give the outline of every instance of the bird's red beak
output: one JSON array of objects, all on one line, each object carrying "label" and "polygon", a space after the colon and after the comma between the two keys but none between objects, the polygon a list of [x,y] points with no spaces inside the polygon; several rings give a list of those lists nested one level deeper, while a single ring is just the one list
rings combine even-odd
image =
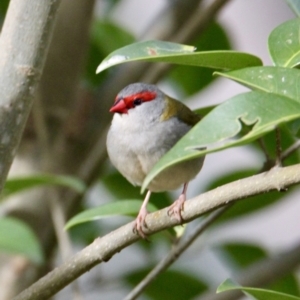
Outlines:
[{"label": "bird's red beak", "polygon": [[119,101],[115,102],[115,104],[111,107],[110,112],[117,113],[127,113],[128,111],[126,104],[124,100],[125,99],[120,99]]}]

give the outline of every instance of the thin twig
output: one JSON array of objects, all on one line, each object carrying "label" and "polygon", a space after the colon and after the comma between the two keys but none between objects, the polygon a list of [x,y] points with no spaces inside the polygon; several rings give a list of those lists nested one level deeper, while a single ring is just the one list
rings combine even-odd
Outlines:
[{"label": "thin twig", "polygon": [[280,167],[281,165],[282,167],[281,154],[282,154],[281,139],[280,130],[277,126],[275,130],[276,140],[276,166]]},{"label": "thin twig", "polygon": [[296,142],[287,149],[281,154],[281,161],[284,161],[286,159],[292,154],[300,148],[300,140],[297,140]]},{"label": "thin twig", "polygon": [[[50,210],[53,223],[54,230],[58,243],[59,251],[63,262],[67,261],[70,256],[73,255],[72,246],[71,240],[68,232],[63,229],[66,222],[66,218],[64,212],[63,206],[59,200],[59,192],[55,189],[48,189],[47,193],[49,201],[48,202]],[[71,290],[73,295],[73,299],[77,299],[78,300],[82,299],[82,298],[78,282],[76,279],[71,286]]]},{"label": "thin twig", "polygon": [[[15,300],[28,300],[47,299],[52,296],[80,276],[96,265],[108,260],[114,255],[141,238],[132,232],[133,221],[127,224],[102,237],[97,239],[90,245],[75,255],[66,262],[46,275],[16,297]],[[191,199],[185,203],[185,208],[181,215],[187,223],[204,214],[228,203],[278,189],[278,185],[282,188],[287,188],[292,185],[300,183],[300,164],[274,169],[270,171],[229,183]],[[146,219],[148,228],[145,229],[145,233],[149,235],[178,225],[178,220],[168,217],[168,207],[148,215]]]},{"label": "thin twig", "polygon": [[171,265],[177,260],[178,260],[180,256],[199,236],[220,216],[234,204],[230,204],[210,214],[195,230],[186,240],[174,246],[164,259],[161,260],[142,281],[123,299],[126,300],[132,300],[137,298],[146,288],[159,274],[163,272]]}]

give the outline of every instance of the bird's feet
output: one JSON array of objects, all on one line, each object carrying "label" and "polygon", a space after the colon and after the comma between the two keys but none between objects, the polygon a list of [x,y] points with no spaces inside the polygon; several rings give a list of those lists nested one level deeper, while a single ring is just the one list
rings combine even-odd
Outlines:
[{"label": "bird's feet", "polygon": [[147,236],[144,231],[145,228],[147,228],[147,225],[145,220],[148,213],[147,209],[143,206],[142,206],[136,219],[133,226],[133,232],[137,234],[144,239],[148,240],[147,239]]},{"label": "bird's feet", "polygon": [[183,219],[181,213],[183,211],[184,207],[184,203],[186,199],[186,197],[185,193],[182,193],[176,201],[172,204],[168,210],[168,214],[169,216],[173,215],[175,218],[176,219],[181,223],[183,222]]}]

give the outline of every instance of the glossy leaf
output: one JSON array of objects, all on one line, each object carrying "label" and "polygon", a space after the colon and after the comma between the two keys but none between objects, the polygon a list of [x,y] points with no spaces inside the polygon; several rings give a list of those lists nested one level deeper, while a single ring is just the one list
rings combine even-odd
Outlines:
[{"label": "glossy leaf", "polygon": [[[197,92],[202,89],[214,80],[216,78],[212,74],[214,70],[206,68],[202,68],[191,66],[177,65],[170,71],[167,80],[175,83],[176,87],[178,86],[182,88],[186,95],[191,95]],[[226,50],[231,49],[228,37],[225,31],[218,23],[212,22],[209,26],[193,43],[198,51]]]},{"label": "glossy leaf", "polygon": [[292,68],[300,64],[300,42],[299,38],[300,32],[300,19],[294,19],[286,22],[280,25],[273,30],[269,37],[268,45],[270,54],[275,65],[279,66]]},{"label": "glossy leaf", "polygon": [[0,218],[0,251],[5,252],[11,254],[17,254],[25,256],[29,259],[36,263],[41,263],[43,260],[43,255],[38,241],[35,235],[29,226],[19,220],[12,218]]},{"label": "glossy leaf", "polygon": [[[66,225],[64,229],[68,229],[76,225],[83,223],[101,219],[120,215],[129,216],[133,216],[137,215],[139,211],[142,204],[142,200],[123,200],[119,201],[108,203],[102,205],[91,209],[86,210],[78,214],[69,220]],[[146,206],[150,212],[157,210],[155,206],[150,203]]]},{"label": "glossy leaf", "polygon": [[[157,163],[144,180],[142,190],[143,191],[155,176],[168,167],[180,162],[202,156],[205,154],[236,146],[242,145],[251,142],[274,129],[274,127],[281,123],[290,121],[300,117],[300,103],[285,97],[267,93],[255,92],[240,94],[228,100],[215,108],[197,124]],[[249,127],[249,132],[245,135],[240,137],[238,136],[243,126]]]},{"label": "glossy leaf", "polygon": [[99,73],[108,68],[122,63],[136,61],[159,62],[173,63],[175,64],[195,66],[226,70],[231,69],[235,69],[252,66],[261,65],[262,63],[258,57],[245,53],[233,51],[218,51],[194,52],[195,47],[168,42],[158,41],[145,41],[132,44],[119,49],[113,52],[103,60],[97,69],[96,73]]},{"label": "glossy leaf", "polygon": [[69,188],[74,190],[79,193],[83,193],[86,188],[84,183],[80,180],[74,177],[62,175],[45,174],[38,174],[27,176],[9,178],[6,182],[4,187],[3,196],[4,197],[10,196],[15,193],[21,192],[28,189],[48,185],[55,185]]},{"label": "glossy leaf", "polygon": [[246,294],[246,295],[249,294],[254,297],[258,300],[300,300],[300,298],[295,296],[290,295],[283,293],[277,292],[270,290],[263,289],[257,288],[243,287],[236,284],[232,281],[232,280],[228,279],[222,283],[217,289],[217,293],[233,290],[240,290]]},{"label": "glossy leaf", "polygon": [[275,94],[284,96],[300,102],[300,89],[298,88],[300,84],[300,72],[298,69],[294,69],[279,67],[251,67],[246,69],[232,71],[224,73],[220,72],[216,72],[214,73],[235,81],[251,89]]}]

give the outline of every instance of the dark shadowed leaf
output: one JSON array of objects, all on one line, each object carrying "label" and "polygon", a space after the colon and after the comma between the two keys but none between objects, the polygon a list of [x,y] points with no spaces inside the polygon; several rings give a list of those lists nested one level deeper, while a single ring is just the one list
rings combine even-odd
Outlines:
[{"label": "dark shadowed leaf", "polygon": [[230,259],[230,260],[234,262],[234,264],[240,268],[244,268],[254,263],[267,257],[267,255],[266,251],[256,245],[249,244],[243,243],[228,243],[221,245],[222,252],[223,251],[225,251],[228,257],[229,255]]},{"label": "dark shadowed leaf", "polygon": [[134,37],[128,32],[124,29],[113,23],[107,20],[98,20],[93,21],[91,28],[91,34],[90,43],[87,62],[86,69],[85,78],[92,86],[97,87],[101,82],[108,75],[105,73],[96,76],[95,72],[100,60],[104,59],[109,53],[119,48],[134,42]]},{"label": "dark shadowed leaf", "polygon": [[[184,300],[194,299],[195,296],[199,295],[204,292],[207,288],[206,284],[204,283],[196,277],[192,276],[192,275],[173,270],[168,270],[163,273],[158,275],[156,279],[150,284],[143,293],[152,299],[166,299],[179,300],[186,299]],[[138,284],[151,270],[150,267],[142,270],[137,271],[126,276],[125,278],[130,284],[134,286]]]},{"label": "dark shadowed leaf", "polygon": [[[195,93],[202,89],[216,78],[212,75],[213,71],[212,69],[189,66],[179,65],[180,66],[175,66],[169,74],[170,81],[175,81],[176,85],[180,85],[183,89],[186,94],[190,95]],[[230,49],[230,44],[227,36],[225,31],[218,23],[212,22],[210,26],[202,33],[200,37],[196,39],[193,43],[197,49],[197,51],[227,50]]]},{"label": "dark shadowed leaf", "polygon": [[[248,267],[255,263],[258,263],[262,260],[268,258],[268,253],[263,249],[260,246],[243,242],[241,243],[228,243],[220,246],[221,254],[223,257],[225,252],[225,263],[230,262],[234,267],[238,267],[240,269]],[[279,292],[290,294],[295,296],[299,296],[299,290],[297,282],[296,276],[292,274],[288,274],[272,283],[271,285],[268,285],[268,288],[273,290]]]}]

